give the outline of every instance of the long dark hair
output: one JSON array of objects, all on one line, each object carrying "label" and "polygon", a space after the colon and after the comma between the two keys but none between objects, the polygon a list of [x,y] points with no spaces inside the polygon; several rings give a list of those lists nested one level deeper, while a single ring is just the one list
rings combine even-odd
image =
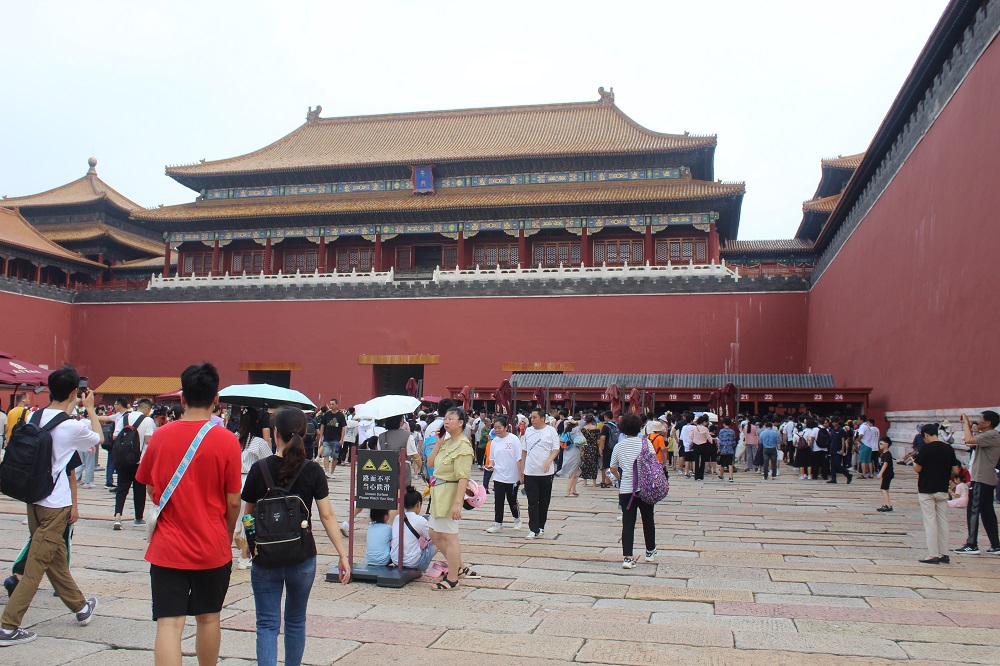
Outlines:
[{"label": "long dark hair", "polygon": [[259,422],[257,409],[251,408],[244,408],[241,413],[239,420],[239,439],[242,450],[246,449],[252,437],[262,437],[262,429]]},{"label": "long dark hair", "polygon": [[280,440],[288,443],[282,453],[283,460],[278,472],[277,484],[283,487],[290,481],[306,461],[306,453],[303,440],[306,430],[306,416],[300,409],[292,407],[283,407],[275,414],[274,427]]}]

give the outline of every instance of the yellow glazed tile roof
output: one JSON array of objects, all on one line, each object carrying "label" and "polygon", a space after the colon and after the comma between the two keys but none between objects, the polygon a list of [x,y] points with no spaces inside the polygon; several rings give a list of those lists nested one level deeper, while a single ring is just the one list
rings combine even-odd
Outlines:
[{"label": "yellow glazed tile roof", "polygon": [[97,176],[95,167],[98,160],[90,158],[90,169],[84,177],[59,187],[38,194],[0,199],[0,206],[8,208],[28,208],[32,207],[76,205],[95,202],[105,199],[114,206],[126,212],[143,208],[113,189]]},{"label": "yellow glazed tile roof", "polygon": [[844,156],[840,156],[836,158],[829,158],[820,160],[822,167],[856,170],[866,153],[862,152],[854,155]]},{"label": "yellow glazed tile roof", "polygon": [[96,268],[104,268],[101,264],[89,260],[77,253],[67,250],[41,234],[17,212],[0,207],[0,244],[25,249],[53,257]]},{"label": "yellow glazed tile roof", "polygon": [[602,92],[602,100],[595,102],[503,107],[332,118],[322,118],[311,112],[306,123],[288,135],[265,147],[242,156],[194,164],[167,167],[166,174],[173,177],[190,177],[256,173],[292,170],[403,164],[419,165],[436,162],[558,156],[574,154],[627,154],[667,151],[681,151],[716,146],[716,136],[697,136],[657,133],[642,127],[622,112],[613,102],[613,96]]},{"label": "yellow glazed tile roof", "polygon": [[842,195],[839,193],[831,196],[817,199],[804,202],[802,207],[804,212],[830,213],[834,210]]},{"label": "yellow glazed tile roof", "polygon": [[111,376],[93,391],[97,393],[107,395],[140,396],[155,396],[174,392],[181,389],[181,382],[179,377],[153,377],[131,376]]},{"label": "yellow glazed tile roof", "polygon": [[108,226],[101,222],[94,221],[89,223],[49,225],[37,228],[41,233],[51,240],[58,243],[90,240],[106,236],[125,246],[138,250],[156,255],[163,256],[163,245],[156,241],[113,227]]}]

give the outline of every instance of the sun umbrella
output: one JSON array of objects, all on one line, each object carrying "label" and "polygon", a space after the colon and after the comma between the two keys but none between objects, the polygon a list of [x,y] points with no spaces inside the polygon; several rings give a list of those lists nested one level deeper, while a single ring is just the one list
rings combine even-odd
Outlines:
[{"label": "sun umbrella", "polygon": [[512,388],[508,379],[503,379],[496,392],[493,393],[493,397],[496,401],[498,412],[502,411],[508,415],[512,413],[511,398],[512,400]]},{"label": "sun umbrella", "polygon": [[615,419],[619,417],[621,413],[621,390],[617,383],[611,383],[607,388],[605,392],[608,397],[609,397],[610,401],[611,410]]},{"label": "sun umbrella", "polygon": [[458,397],[462,402],[463,410],[467,412],[471,411],[472,400],[471,395],[472,392],[470,386],[464,386],[460,393]]},{"label": "sun umbrella", "polygon": [[421,397],[419,401],[435,404],[439,403],[441,401],[441,397],[437,395],[433,394],[428,394]]},{"label": "sun umbrella", "polygon": [[408,396],[416,396],[419,386],[418,381],[412,377],[408,379],[405,388],[406,392]]},{"label": "sun umbrella", "polygon": [[641,396],[638,388],[634,387],[627,393],[627,400],[629,403],[629,412],[633,414],[638,414],[641,409]]},{"label": "sun umbrella", "polygon": [[220,401],[228,404],[252,407],[272,408],[284,406],[293,406],[316,409],[316,405],[306,396],[301,392],[268,384],[231,385],[219,392]]},{"label": "sun umbrella", "polygon": [[39,366],[15,359],[11,354],[0,352],[0,382],[7,384],[29,386],[39,386],[47,384],[47,378],[50,371]]},{"label": "sun umbrella", "polygon": [[182,394],[182,390],[176,390],[178,391],[163,394],[155,396],[157,400],[165,400],[175,398],[180,398]]},{"label": "sun umbrella", "polygon": [[420,400],[412,396],[396,395],[388,395],[375,398],[365,403],[356,411],[356,418],[378,420],[415,412],[420,407]]}]

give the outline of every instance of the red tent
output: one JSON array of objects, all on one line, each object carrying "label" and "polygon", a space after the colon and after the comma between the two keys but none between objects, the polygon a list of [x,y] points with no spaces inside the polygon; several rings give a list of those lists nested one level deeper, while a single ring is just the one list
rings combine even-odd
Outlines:
[{"label": "red tent", "polygon": [[605,392],[610,400],[611,407],[615,420],[620,416],[622,407],[621,398],[621,390],[616,383],[612,383],[607,388]]},{"label": "red tent", "polygon": [[498,413],[512,414],[513,410],[511,403],[512,395],[512,388],[508,380],[504,379],[496,391],[492,394],[496,404],[496,408]]},{"label": "red tent", "polygon": [[628,393],[627,400],[629,404],[629,412],[633,414],[639,414],[642,408],[640,390],[634,386]]}]

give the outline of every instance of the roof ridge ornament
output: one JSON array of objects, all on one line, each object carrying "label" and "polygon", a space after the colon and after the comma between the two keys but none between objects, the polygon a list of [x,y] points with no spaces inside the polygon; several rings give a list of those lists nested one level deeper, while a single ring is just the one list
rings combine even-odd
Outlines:
[{"label": "roof ridge ornament", "polygon": [[615,99],[613,90],[613,86],[607,92],[603,87],[599,87],[598,92],[600,97],[599,104],[610,105],[614,105]]},{"label": "roof ridge ornament", "polygon": [[97,161],[96,157],[90,157],[88,160],[89,169],[86,175],[97,175],[96,169]]},{"label": "roof ridge ornament", "polygon": [[315,111],[311,105],[308,109],[306,119],[307,123],[314,123],[320,120],[320,114],[322,110],[322,106],[317,104]]}]

